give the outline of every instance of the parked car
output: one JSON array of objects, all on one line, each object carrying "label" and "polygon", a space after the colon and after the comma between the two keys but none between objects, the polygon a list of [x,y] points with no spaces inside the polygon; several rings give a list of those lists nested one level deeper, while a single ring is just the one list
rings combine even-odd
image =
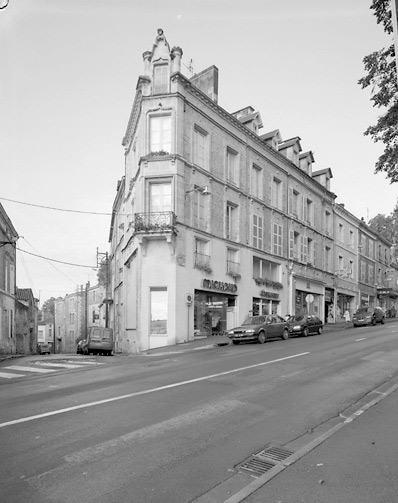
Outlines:
[{"label": "parked car", "polygon": [[38,354],[50,354],[51,352],[49,344],[45,343],[41,343],[43,344],[38,344],[37,351]]},{"label": "parked car", "polygon": [[83,354],[84,352],[84,346],[86,342],[86,340],[84,339],[82,340],[81,340],[77,343],[76,352],[78,354]]},{"label": "parked car", "polygon": [[288,323],[281,317],[277,315],[261,315],[248,317],[240,326],[232,329],[227,332],[227,336],[232,340],[233,344],[239,344],[240,342],[253,341],[259,342],[261,344],[270,339],[281,338],[284,340],[288,339],[289,335]]},{"label": "parked car", "polygon": [[372,308],[368,307],[362,307],[355,312],[353,316],[353,323],[354,327],[366,325],[375,325],[378,323],[385,324],[385,313],[383,309],[379,307]]},{"label": "parked car", "polygon": [[113,331],[111,328],[97,327],[89,327],[88,336],[83,345],[82,346],[83,350],[83,354],[89,355],[91,352],[93,355],[98,354],[112,355],[114,347],[113,335]]},{"label": "parked car", "polygon": [[320,318],[314,315],[294,315],[289,318],[289,336],[302,335],[305,337],[312,334],[321,334],[323,329],[323,323]]}]

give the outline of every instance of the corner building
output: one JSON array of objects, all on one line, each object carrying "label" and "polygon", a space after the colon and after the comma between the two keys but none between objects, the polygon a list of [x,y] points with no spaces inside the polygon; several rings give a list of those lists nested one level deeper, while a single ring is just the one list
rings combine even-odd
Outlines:
[{"label": "corner building", "polygon": [[263,123],[259,112],[250,106],[231,114],[218,105],[218,69],[213,66],[189,78],[181,74],[183,50],[179,47],[170,48],[162,29],[158,31],[152,50],[143,53],[143,73],[138,79],[135,97],[123,142],[125,150],[125,174],[118,183],[109,235],[111,289],[110,324],[115,330],[116,352],[136,353],[143,350],[192,340],[196,336],[220,333],[241,323],[249,313],[276,313],[282,315],[306,312],[325,318],[325,288],[333,289],[334,273],[333,209],[336,196],[330,190],[332,174],[330,168],[313,171],[314,156],[310,150],[303,153],[299,136],[284,141],[278,129],[262,134]]}]

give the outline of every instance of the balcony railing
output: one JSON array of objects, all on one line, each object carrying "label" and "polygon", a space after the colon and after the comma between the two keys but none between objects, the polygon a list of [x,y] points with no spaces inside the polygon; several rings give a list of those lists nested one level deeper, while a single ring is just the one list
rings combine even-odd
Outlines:
[{"label": "balcony railing", "polygon": [[176,215],[172,212],[151,212],[149,213],[136,213],[134,216],[134,227],[136,233],[162,233],[171,232],[175,230],[176,222]]}]

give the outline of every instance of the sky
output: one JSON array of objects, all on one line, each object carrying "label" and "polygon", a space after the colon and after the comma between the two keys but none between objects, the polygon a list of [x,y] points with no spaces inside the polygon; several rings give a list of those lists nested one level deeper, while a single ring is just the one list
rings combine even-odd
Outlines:
[{"label": "sky", "polygon": [[367,221],[378,214],[389,215],[398,201],[398,186],[390,184],[383,174],[374,175],[374,165],[383,148],[362,133],[375,122],[381,111],[372,107],[369,90],[362,90],[357,81],[364,75],[363,57],[392,43],[370,9],[371,0],[167,0],[9,0],[9,5],[0,12],[0,201],[20,236],[17,245],[17,287],[31,288],[41,303],[50,298],[72,293],[88,282],[97,284],[97,252],[108,252],[111,213],[118,180],[124,175],[124,151],[121,144],[133,102],[138,76],[143,73],[142,53],[152,49],[158,28],[162,28],[170,47],[179,46],[183,51],[182,70],[188,77],[191,60],[194,74],[214,64],[219,70],[219,105],[231,113],[250,105],[261,114],[264,126],[260,135],[278,128],[284,140],[299,135],[303,151],[312,150],[315,158],[314,170],[332,168],[331,189],[352,214]]}]

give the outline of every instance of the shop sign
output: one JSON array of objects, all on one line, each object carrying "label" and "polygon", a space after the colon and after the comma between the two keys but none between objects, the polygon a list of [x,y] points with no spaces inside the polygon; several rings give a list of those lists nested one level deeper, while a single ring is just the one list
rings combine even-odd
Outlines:
[{"label": "shop sign", "polygon": [[237,291],[237,285],[233,283],[229,283],[220,281],[205,279],[203,281],[203,287],[209,289],[213,289],[226,292],[236,293]]},{"label": "shop sign", "polygon": [[262,297],[266,297],[272,299],[279,299],[279,294],[274,292],[270,292],[262,290],[260,293],[260,294]]}]

